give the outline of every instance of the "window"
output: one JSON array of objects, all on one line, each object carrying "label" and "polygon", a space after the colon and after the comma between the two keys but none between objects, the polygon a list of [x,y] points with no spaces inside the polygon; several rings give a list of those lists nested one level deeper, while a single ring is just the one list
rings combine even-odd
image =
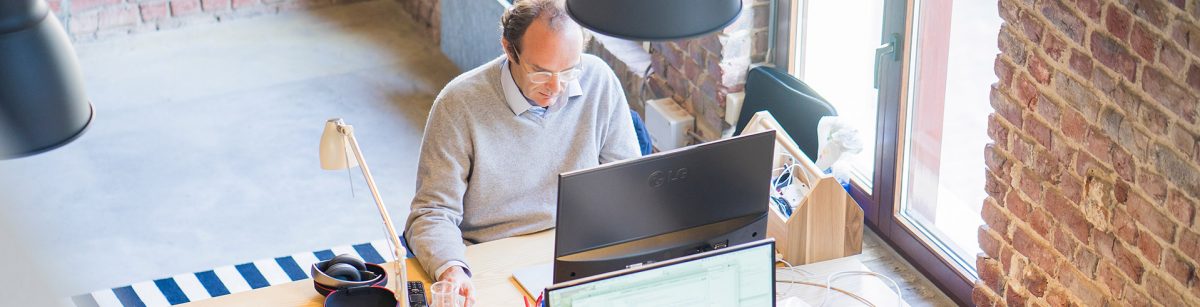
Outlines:
[{"label": "window", "polygon": [[796,49],[800,52],[794,64],[793,73],[829,101],[838,111],[839,115],[849,119],[859,131],[862,140],[868,140],[864,145],[863,153],[853,157],[853,180],[870,191],[873,184],[875,143],[869,140],[874,140],[878,109],[878,91],[875,86],[875,68],[872,59],[879,44],[879,34],[881,30],[884,0],[865,0],[861,1],[808,1],[802,12]]},{"label": "window", "polygon": [[990,140],[986,133],[986,119],[990,112],[990,85],[996,81],[993,65],[997,52],[997,36],[1001,22],[995,2],[939,0],[873,0],[851,1],[823,0],[780,0],[788,10],[783,16],[790,42],[779,63],[835,105],[840,115],[856,124],[865,148],[855,161],[852,194],[866,212],[867,224],[959,303],[969,304],[972,285],[977,278],[973,263],[978,252],[977,229],[982,223],[980,211],[984,197],[984,147]]},{"label": "window", "polygon": [[986,195],[984,188],[984,147],[989,141],[986,118],[992,111],[989,98],[989,86],[997,81],[992,63],[999,52],[996,41],[1001,22],[996,5],[982,2],[937,0],[933,1],[918,1],[910,36],[914,41],[909,57],[909,71],[904,123],[899,216],[933,244],[939,246],[944,257],[951,259],[963,273],[975,277],[975,255],[980,252],[976,230],[982,225],[981,208]]}]

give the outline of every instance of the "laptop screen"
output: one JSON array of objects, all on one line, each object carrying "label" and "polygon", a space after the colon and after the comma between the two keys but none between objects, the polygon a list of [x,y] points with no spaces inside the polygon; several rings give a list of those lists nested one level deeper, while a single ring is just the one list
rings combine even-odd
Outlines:
[{"label": "laptop screen", "polygon": [[774,306],[774,245],[772,240],[764,240],[640,267],[608,273],[553,286],[547,290],[547,306],[554,307],[623,306]]}]

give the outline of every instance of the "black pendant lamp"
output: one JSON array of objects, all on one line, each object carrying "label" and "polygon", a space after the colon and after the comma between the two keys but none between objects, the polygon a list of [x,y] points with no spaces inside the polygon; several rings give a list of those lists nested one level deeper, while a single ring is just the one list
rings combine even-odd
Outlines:
[{"label": "black pendant lamp", "polygon": [[48,5],[43,0],[0,0],[0,159],[9,159],[33,155],[60,147],[79,137],[91,122],[94,112],[85,95],[80,71],[73,48],[61,24],[50,12]]},{"label": "black pendant lamp", "polygon": [[720,30],[734,21],[742,9],[742,0],[566,0],[566,8],[570,16],[582,26],[603,35],[632,40],[649,41],[676,40],[689,38]]}]

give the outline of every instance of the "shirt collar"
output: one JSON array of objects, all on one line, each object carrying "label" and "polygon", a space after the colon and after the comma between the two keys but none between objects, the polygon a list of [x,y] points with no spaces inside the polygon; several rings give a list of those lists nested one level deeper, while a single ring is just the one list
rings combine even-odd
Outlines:
[{"label": "shirt collar", "polygon": [[[533,102],[525,98],[516,84],[508,64],[507,59],[502,62],[501,81],[506,102],[515,115],[519,115],[527,111],[532,108],[537,107]],[[583,95],[582,89],[578,79],[568,83],[567,94],[568,97],[572,98]],[[560,102],[550,106],[552,107],[562,103]]]}]

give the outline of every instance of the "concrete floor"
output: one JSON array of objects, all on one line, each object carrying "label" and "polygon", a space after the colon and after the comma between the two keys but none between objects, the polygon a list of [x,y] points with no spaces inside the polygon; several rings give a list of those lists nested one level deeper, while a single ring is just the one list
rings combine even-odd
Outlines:
[{"label": "concrete floor", "polygon": [[385,238],[378,215],[361,174],[320,170],[316,149],[326,118],[342,117],[355,126],[358,138],[394,220],[404,221],[413,192],[417,151],[428,109],[439,89],[459,72],[393,1],[383,0],[125,37],[78,45],[77,50],[97,119],[84,136],[67,146],[38,156],[0,162],[0,187],[6,187],[0,217],[14,224],[33,245],[28,248],[55,268],[68,269],[73,277],[58,290],[74,294],[245,261]]}]

